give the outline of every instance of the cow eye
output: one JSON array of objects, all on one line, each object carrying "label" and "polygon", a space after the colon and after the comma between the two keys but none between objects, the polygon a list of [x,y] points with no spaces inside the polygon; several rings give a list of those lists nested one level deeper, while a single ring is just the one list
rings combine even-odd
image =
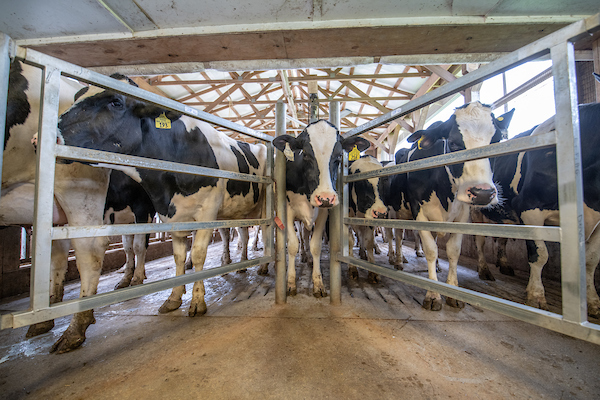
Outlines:
[{"label": "cow eye", "polygon": [[450,151],[458,151],[463,150],[462,146],[454,142],[451,142],[451,140],[448,144]]},{"label": "cow eye", "polygon": [[109,104],[112,108],[115,108],[119,109],[123,108],[123,104],[121,100],[117,99],[113,99]]}]

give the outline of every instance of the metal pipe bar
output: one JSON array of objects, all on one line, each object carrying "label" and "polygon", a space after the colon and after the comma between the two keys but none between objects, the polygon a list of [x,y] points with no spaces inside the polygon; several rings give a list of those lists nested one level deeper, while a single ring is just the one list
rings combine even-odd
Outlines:
[{"label": "metal pipe bar", "polygon": [[[7,115],[6,114],[7,110],[5,106],[7,104],[9,83],[10,67],[10,54],[11,41],[10,37],[0,32],[0,143],[4,143],[4,139],[9,132],[5,132],[6,120]],[[3,162],[3,152],[0,152],[0,175],[1,177]]]},{"label": "metal pipe bar", "polygon": [[556,143],[556,136],[554,132],[542,133],[523,138],[513,139],[483,147],[455,152],[408,162],[393,166],[381,168],[380,170],[358,173],[348,177],[344,177],[345,182],[352,182],[376,177],[380,177],[421,170],[447,165],[455,164],[477,159],[490,158],[531,149],[536,149],[554,146]]},{"label": "metal pipe bar", "polygon": [[485,65],[461,78],[446,84],[379,117],[369,122],[350,130],[343,135],[344,138],[355,136],[366,132],[404,116],[445,97],[461,91],[514,67],[549,53],[549,48],[566,41],[571,41],[600,29],[600,13],[583,20],[576,22],[538,40]]},{"label": "metal pipe bar", "polygon": [[158,281],[130,287],[91,296],[58,303],[43,308],[3,315],[0,321],[0,329],[17,328],[83,311],[121,302],[165,290],[228,273],[238,270],[273,261],[273,257],[263,257],[255,259],[190,273]]},{"label": "metal pipe bar", "polygon": [[[341,305],[341,264],[337,258],[341,248],[341,241],[342,237],[341,232],[343,228],[342,221],[342,210],[343,204],[341,203],[329,210],[330,225],[329,235],[330,273],[330,301],[332,305]],[[340,106],[339,102],[335,101],[330,103],[329,108],[330,113],[329,122],[339,129],[340,123]],[[336,183],[336,190],[338,194],[343,190],[343,184],[342,179],[338,179]],[[338,171],[338,176],[341,176],[341,171]]]},{"label": "metal pipe bar", "polygon": [[[276,216],[284,226],[278,226],[276,232],[276,266],[275,299],[276,304],[285,304],[287,293],[286,289],[287,275],[286,256],[287,230],[285,224],[287,224],[286,175],[286,159],[281,151],[276,151],[275,168],[275,173],[274,177],[275,181],[276,199]],[[286,132],[286,105],[281,101],[276,102],[276,136],[284,135]]]},{"label": "metal pipe bar", "polygon": [[563,229],[560,227],[520,225],[496,224],[474,223],[444,222],[432,222],[409,220],[350,218],[344,218],[344,223],[350,225],[373,226],[378,226],[386,228],[392,228],[409,229],[436,232],[459,233],[483,236],[538,240],[557,242],[561,241]]},{"label": "metal pipe bar", "polygon": [[163,232],[195,231],[197,230],[255,226],[264,224],[269,225],[272,223],[272,219],[241,219],[239,220],[226,220],[198,222],[159,223],[137,224],[127,224],[84,226],[67,226],[55,227],[51,229],[51,236],[53,240],[82,238],[86,237],[103,236],[142,234],[148,233]]},{"label": "metal pipe bar", "polygon": [[122,94],[130,96],[139,100],[146,101],[200,120],[219,126],[259,139],[266,141],[271,141],[272,137],[257,131],[210,114],[190,107],[178,102],[153,93],[98,73],[44,54],[34,50],[18,47],[17,50],[17,57],[28,63],[41,67],[45,65],[59,69],[63,75],[106,89],[110,89]]},{"label": "metal pipe bar", "polygon": [[272,178],[228,171],[217,169],[153,159],[135,156],[114,153],[70,146],[56,145],[56,154],[57,158],[73,160],[92,163],[101,163],[115,165],[123,165],[155,170],[160,170],[220,178],[232,179],[242,181],[262,183],[270,183]]},{"label": "metal pipe bar", "polygon": [[580,141],[579,113],[574,53],[574,43],[566,42],[555,46],[551,49],[551,53],[554,76],[554,85],[556,110],[555,121],[557,133],[556,153],[560,225],[568,234],[563,236],[560,245],[563,317],[567,320],[578,323],[587,321],[586,285],[585,229],[584,225],[582,169]]},{"label": "metal pipe bar", "polygon": [[577,323],[564,319],[561,315],[538,309],[496,297],[451,285],[402,271],[394,270],[350,257],[340,257],[340,261],[348,263],[387,277],[447,296],[464,301],[472,305],[480,307],[523,321],[542,327],[553,330],[584,340],[600,344],[600,325],[587,322]]},{"label": "metal pipe bar", "polygon": [[42,102],[40,111],[39,148],[36,165],[36,181],[34,199],[34,226],[32,244],[32,265],[30,283],[30,300],[32,309],[45,308],[49,306],[51,266],[51,231],[53,223],[53,204],[55,167],[56,127],[58,123],[60,71],[52,68],[42,68]]}]

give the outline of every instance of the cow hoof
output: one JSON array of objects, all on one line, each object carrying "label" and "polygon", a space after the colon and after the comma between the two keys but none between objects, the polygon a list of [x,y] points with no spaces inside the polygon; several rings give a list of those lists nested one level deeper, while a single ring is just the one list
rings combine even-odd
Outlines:
[{"label": "cow hoof", "polygon": [[465,307],[465,303],[462,301],[448,297],[446,299],[446,304],[454,308],[462,309]]},{"label": "cow hoof", "polygon": [[600,318],[600,304],[592,304],[588,303],[588,315],[595,318]]},{"label": "cow hoof", "polygon": [[428,292],[424,300],[423,304],[423,308],[433,311],[439,311],[442,309],[442,305],[441,296],[438,294],[434,294],[436,293],[431,294]]},{"label": "cow hoof", "polygon": [[114,290],[116,290],[124,288],[129,287],[130,283],[130,280],[128,279],[122,279],[114,288]]},{"label": "cow hoof", "polygon": [[189,270],[193,269],[193,263],[190,261],[186,261],[185,266],[185,270]]},{"label": "cow hoof", "polygon": [[369,283],[376,284],[380,282],[381,280],[380,276],[379,275],[372,272],[370,272],[368,273],[368,277],[367,279]]},{"label": "cow hoof", "polygon": [[493,275],[489,269],[487,268],[483,269],[480,269],[478,274],[480,279],[482,280],[495,281],[495,279]]},{"label": "cow hoof", "polygon": [[232,262],[230,258],[222,258],[221,261],[221,265],[223,266],[231,264],[231,262]]},{"label": "cow hoof", "polygon": [[86,339],[85,335],[68,335],[69,330],[67,330],[56,343],[54,343],[50,351],[50,353],[62,354],[76,349],[80,347]]},{"label": "cow hoof", "polygon": [[237,270],[238,275],[239,274],[246,273],[247,271],[245,268],[243,269]]},{"label": "cow hoof", "polygon": [[139,279],[135,277],[134,277],[131,282],[131,286],[136,286],[142,284],[143,284],[143,279]]},{"label": "cow hoof", "polygon": [[393,265],[394,267],[394,269],[402,271],[403,269],[403,263],[398,263]]},{"label": "cow hoof", "polygon": [[182,302],[181,300],[174,301],[169,299],[167,299],[159,309],[158,312],[162,314],[167,313],[173,311],[177,309],[181,306]]},{"label": "cow hoof", "polygon": [[349,279],[356,280],[358,280],[359,276],[357,268],[353,266],[349,266],[348,273]]},{"label": "cow hoof", "polygon": [[54,326],[54,320],[48,320],[50,321],[46,321],[39,323],[31,325],[30,326],[26,334],[26,338],[30,338],[49,332]]},{"label": "cow hoof", "polygon": [[320,288],[320,289],[315,288],[313,291],[313,296],[317,298],[324,298],[328,296],[327,292],[324,288]]},{"label": "cow hoof", "polygon": [[268,269],[268,265],[264,265],[258,268],[257,273],[259,275],[268,275],[269,273]]},{"label": "cow hoof", "polygon": [[404,263],[408,263],[408,259],[402,254],[402,262]]},{"label": "cow hoof", "polygon": [[188,316],[191,317],[204,315],[207,311],[207,307],[205,301],[203,300],[196,302],[195,303],[192,299],[192,302],[189,307]]},{"label": "cow hoof", "polygon": [[543,310],[548,311],[549,311],[546,300],[544,295],[540,295],[542,296],[528,296],[527,300],[526,305]]},{"label": "cow hoof", "polygon": [[509,266],[505,265],[501,265],[497,267],[499,267],[500,273],[501,273],[508,276],[515,276],[515,273],[513,268]]},{"label": "cow hoof", "polygon": [[296,296],[297,292],[297,290],[295,286],[294,287],[288,286],[287,291],[287,295],[290,296]]},{"label": "cow hoof", "polygon": [[416,250],[415,253],[416,253],[416,257],[423,257],[425,256],[423,251],[421,250]]}]

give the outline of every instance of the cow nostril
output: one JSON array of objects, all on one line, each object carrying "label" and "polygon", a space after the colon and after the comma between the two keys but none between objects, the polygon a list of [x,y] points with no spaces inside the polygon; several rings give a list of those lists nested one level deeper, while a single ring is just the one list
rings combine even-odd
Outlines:
[{"label": "cow nostril", "polygon": [[471,199],[472,204],[477,205],[486,205],[490,203],[496,194],[496,190],[493,188],[483,188],[473,187],[468,190],[469,194],[469,198]]}]

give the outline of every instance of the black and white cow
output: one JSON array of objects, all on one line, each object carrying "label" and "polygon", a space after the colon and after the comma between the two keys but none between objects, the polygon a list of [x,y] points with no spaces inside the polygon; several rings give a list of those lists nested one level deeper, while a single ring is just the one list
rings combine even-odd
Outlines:
[{"label": "black and white cow", "polygon": [[[484,215],[496,222],[518,221],[524,225],[559,225],[557,169],[556,162],[556,151],[552,149],[543,149],[514,154],[496,159],[495,176],[507,193],[506,198],[501,207],[483,211]],[[597,265],[600,260],[600,231],[597,227],[600,222],[600,161],[597,156],[600,145],[600,103],[579,105],[580,138],[584,199],[584,217],[586,253],[586,284],[588,313],[593,316],[600,317],[600,299],[594,285],[594,276]],[[541,278],[542,270],[548,259],[548,252],[544,241],[535,241],[527,240],[527,245],[530,273],[527,289],[527,305],[547,310],[544,287]],[[553,117],[552,118],[536,128],[521,135],[534,135],[555,130]]]},{"label": "black and white cow", "polygon": [[[425,170],[396,175],[392,178],[391,191],[396,196],[390,200],[398,218],[426,221],[468,222],[470,207],[486,207],[497,203],[498,199],[489,160],[483,159]],[[444,122],[433,124],[430,128],[413,133],[407,140],[415,143],[408,154],[408,162],[461,150],[476,148],[500,141],[502,129],[506,129],[511,119],[506,116],[495,118],[490,107],[476,101],[457,108],[451,118]],[[457,265],[461,247],[462,234],[451,233],[446,245],[449,267],[447,283],[457,286]],[[437,245],[431,231],[419,231],[428,265],[429,278],[437,281],[436,264],[438,253]],[[424,309],[441,310],[441,295],[428,290],[423,305]],[[447,297],[446,302],[453,307],[464,307],[464,303]]]},{"label": "black and white cow", "polygon": [[[154,217],[155,211],[153,203],[141,185],[121,171],[116,170],[111,173],[109,186],[106,200],[104,222],[110,224],[150,223]],[[145,278],[145,259],[149,241],[149,234],[140,234],[136,235],[123,235],[122,237],[126,260],[123,277],[115,287],[117,289],[142,284]]]},{"label": "black and white cow", "polygon": [[[11,64],[9,83],[9,98],[7,110],[7,134],[3,155],[4,161],[2,173],[2,195],[0,199],[0,225],[31,225],[33,221],[33,209],[36,156],[31,142],[38,129],[41,83],[41,70],[16,61]],[[110,171],[77,163],[68,165],[56,164],[54,195],[54,224],[67,224],[73,226],[102,224],[104,208]],[[81,279],[80,297],[85,297],[96,293],[104,256],[108,242],[106,237],[73,239],[72,244],[77,256],[76,260]],[[68,240],[52,242],[50,304],[62,301],[64,279],[67,267],[67,257],[70,244]],[[61,353],[75,349],[83,343],[87,327],[95,322],[92,311],[84,311],[74,315],[68,328],[53,346],[51,351]],[[82,87],[71,80],[61,80],[59,111],[63,111],[73,103],[74,94]],[[32,325],[26,336],[31,337],[50,331],[54,325],[53,320]]]},{"label": "black and white cow", "polygon": [[314,229],[310,242],[310,248],[313,259],[313,296],[324,297],[328,295],[323,283],[320,265],[320,257],[323,233],[328,215],[328,209],[339,204],[339,198],[335,188],[343,151],[349,152],[356,146],[359,151],[365,150],[371,145],[366,139],[355,137],[343,139],[334,125],[323,119],[308,125],[298,137],[283,135],[276,137],[273,141],[274,146],[284,152],[288,143],[293,155],[286,160],[287,229],[288,251],[289,258],[288,263],[287,292],[291,295],[296,295],[296,282],[295,257],[298,252],[299,244],[294,227],[294,221],[299,220],[309,229]]},{"label": "black and white cow", "polygon": [[[165,110],[153,105],[107,90],[100,90],[80,100],[61,117],[59,124],[60,136],[65,144],[69,145],[163,160],[262,176],[265,172],[266,158],[266,146],[235,141],[202,121]],[[211,177],[134,168],[123,168],[124,172],[140,184],[148,194],[162,222],[212,221],[219,219],[257,218],[264,214],[264,186],[259,184]],[[195,233],[191,253],[192,262],[197,271],[203,268],[209,242],[212,236],[212,230],[200,230]],[[173,250],[177,275],[184,275],[185,269],[187,232],[172,232]],[[193,294],[189,309],[189,316],[200,315],[206,313],[205,293],[203,281],[194,283]],[[180,307],[185,287],[181,286],[174,289],[159,311],[168,312]]]},{"label": "black and white cow", "polygon": [[[387,207],[384,203],[384,196],[385,184],[384,178],[377,177],[364,180],[352,182],[348,183],[348,190],[350,195],[349,202],[349,216],[354,217],[370,219],[374,219],[387,218]],[[357,234],[360,248],[359,255],[370,263],[374,263],[374,251],[375,245],[374,226],[352,226],[352,228]],[[382,164],[372,156],[365,155],[350,163],[349,168],[349,175],[382,169]],[[358,279],[358,271],[356,266],[349,265],[348,274],[350,279]],[[380,279],[378,275],[369,271],[367,280],[371,283],[377,283]],[[349,237],[349,249],[353,248],[353,239],[351,235]]]}]

